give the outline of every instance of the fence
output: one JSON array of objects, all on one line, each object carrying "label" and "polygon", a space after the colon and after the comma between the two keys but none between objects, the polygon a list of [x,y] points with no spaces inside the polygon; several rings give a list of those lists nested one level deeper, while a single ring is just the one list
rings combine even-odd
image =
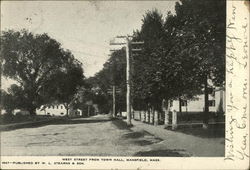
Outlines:
[{"label": "fence", "polygon": [[[155,114],[144,111],[134,111],[132,115],[132,118],[146,123],[157,125],[161,125],[165,124],[166,128],[170,127],[174,130],[175,129],[179,126],[196,125],[201,125],[203,121],[204,113],[202,112],[177,112],[173,111],[173,112],[170,111],[168,116],[165,120],[165,116],[166,116],[163,112],[159,113],[155,112]],[[218,123],[224,123],[225,121],[225,117],[224,113],[209,112],[209,121],[211,124]]]}]

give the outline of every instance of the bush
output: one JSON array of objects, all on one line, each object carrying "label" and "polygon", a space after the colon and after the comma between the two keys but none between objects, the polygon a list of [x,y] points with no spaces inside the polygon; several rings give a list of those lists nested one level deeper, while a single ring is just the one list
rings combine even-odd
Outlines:
[{"label": "bush", "polygon": [[12,114],[3,114],[5,115],[1,115],[0,118],[1,124],[4,124],[9,123],[14,121],[15,116]]}]

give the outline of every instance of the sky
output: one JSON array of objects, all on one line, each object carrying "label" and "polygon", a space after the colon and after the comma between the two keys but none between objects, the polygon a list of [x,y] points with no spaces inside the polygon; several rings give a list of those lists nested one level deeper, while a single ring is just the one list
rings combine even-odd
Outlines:
[{"label": "sky", "polygon": [[[12,29],[17,30],[26,29],[36,34],[46,33],[51,37],[61,43],[63,48],[69,49],[78,60],[83,63],[84,75],[87,77],[94,76],[94,74],[102,69],[103,65],[109,57],[110,49],[114,48],[109,46],[109,42],[117,35],[131,35],[133,30],[140,29],[143,16],[147,10],[158,9],[165,17],[168,11],[174,12],[175,0],[171,0],[169,1],[1,1],[1,30],[7,30]],[[4,79],[2,82],[2,87],[3,89],[7,88],[12,81]]]}]

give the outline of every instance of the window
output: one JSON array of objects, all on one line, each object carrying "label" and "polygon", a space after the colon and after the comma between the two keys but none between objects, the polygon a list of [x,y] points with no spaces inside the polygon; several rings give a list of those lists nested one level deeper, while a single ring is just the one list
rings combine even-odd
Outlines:
[{"label": "window", "polygon": [[215,105],[215,100],[209,100],[208,103],[210,107],[214,107]]},{"label": "window", "polygon": [[173,100],[170,100],[170,107],[174,106],[173,105]]},{"label": "window", "polygon": [[54,109],[54,106],[51,107]]},{"label": "window", "polygon": [[63,106],[61,106],[61,109],[63,109]]},{"label": "window", "polygon": [[214,90],[211,94],[212,97],[215,97],[215,92]]},{"label": "window", "polygon": [[187,106],[187,100],[181,100],[181,106]]},{"label": "window", "polygon": [[209,88],[207,89],[208,93],[209,94],[213,94],[214,92],[213,88]]},{"label": "window", "polygon": [[50,109],[50,106],[48,106],[48,109]]},{"label": "window", "polygon": [[57,110],[59,106],[57,104]]},{"label": "window", "polygon": [[208,90],[208,94],[209,94],[213,97],[215,97],[215,92],[214,88],[208,88],[207,92]]}]

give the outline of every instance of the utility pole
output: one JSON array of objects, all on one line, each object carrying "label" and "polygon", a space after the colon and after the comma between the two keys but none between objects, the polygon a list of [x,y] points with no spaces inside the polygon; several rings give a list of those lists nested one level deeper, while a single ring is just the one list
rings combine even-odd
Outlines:
[{"label": "utility pole", "polygon": [[[137,56],[136,55],[136,53],[142,51],[142,49],[140,48],[133,48],[133,45],[138,45],[136,46],[141,45],[145,43],[141,41],[139,42],[140,41],[135,42],[129,41],[129,46],[131,49],[131,57]],[[129,78],[128,76],[128,78],[129,86],[128,84],[129,88],[129,99],[130,97],[130,88],[131,84],[130,75],[130,71],[128,73]],[[130,105],[130,120],[129,118],[128,122],[129,120],[131,125],[131,104],[128,105]],[[134,108],[133,110],[133,120],[134,118]],[[130,63],[130,61],[127,62]],[[130,67],[128,68],[130,69]],[[128,102],[130,103],[130,101]]]},{"label": "utility pole", "polygon": [[[113,117],[115,117],[116,107],[116,89],[115,84],[114,82],[112,90],[113,102]],[[126,43],[111,43],[110,41],[110,45],[123,45]],[[118,50],[110,50],[110,52],[113,52]]]},{"label": "utility pole", "polygon": [[115,115],[116,111],[116,106],[115,105],[116,101],[115,96],[116,98],[116,88],[114,84],[113,87],[113,117],[117,116]]},{"label": "utility pole", "polygon": [[[133,37],[128,35],[129,36],[118,36],[115,38],[124,38],[126,39],[126,43],[110,43],[110,45],[126,45],[126,86],[127,90],[126,95],[126,102],[127,120],[127,125],[130,126],[132,125],[131,120],[131,107],[130,84],[131,83],[130,76],[130,46],[134,44],[137,45],[145,43],[143,42],[130,42],[132,41],[128,38]],[[140,51],[143,49],[132,49],[131,52],[135,51],[134,52]],[[111,51],[113,51],[112,49]]]},{"label": "utility pole", "polygon": [[[114,74],[116,70],[115,69],[116,62],[114,62],[113,65],[113,79],[112,94],[112,103],[113,107],[112,112],[112,117],[116,117],[116,84],[115,81],[116,83],[115,79],[115,75]],[[115,50],[109,50],[112,51],[117,51]],[[112,54],[108,55],[111,56],[111,55]]]},{"label": "utility pole", "polygon": [[132,125],[131,120],[131,110],[130,95],[130,63],[129,48],[130,44],[128,36],[126,39],[126,81],[127,87],[126,98],[126,102],[127,118],[127,125],[131,126]]}]

